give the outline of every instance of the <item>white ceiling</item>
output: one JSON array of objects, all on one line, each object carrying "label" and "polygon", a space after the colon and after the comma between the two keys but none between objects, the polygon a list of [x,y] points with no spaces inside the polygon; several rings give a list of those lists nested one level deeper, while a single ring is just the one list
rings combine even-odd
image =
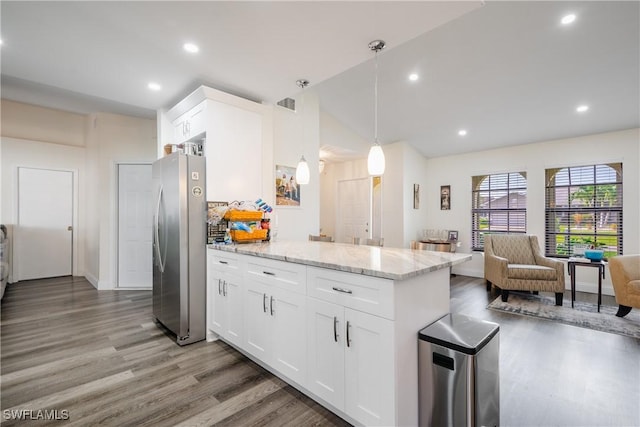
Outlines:
[{"label": "white ceiling", "polygon": [[[299,91],[294,82],[301,77],[312,81],[308,90],[318,91],[322,109],[364,138],[373,138],[373,55],[366,46],[372,39],[383,38],[388,46],[379,57],[379,133],[382,144],[405,139],[429,157],[629,128],[640,127],[640,2],[488,2],[394,2],[291,2],[147,2],[21,2],[1,1],[0,5],[2,98],[80,112],[103,111],[154,117],[154,109],[169,108],[201,84],[270,104]],[[202,50],[195,56],[182,51],[183,42],[194,41]],[[578,15],[574,24],[564,27],[558,21],[569,11]],[[153,80],[164,86],[161,92],[150,92],[145,85]],[[574,107],[584,103],[591,105],[587,114],[577,114]],[[409,71],[421,74],[416,83],[407,80]],[[461,127],[469,131],[463,139],[456,134]]]}]

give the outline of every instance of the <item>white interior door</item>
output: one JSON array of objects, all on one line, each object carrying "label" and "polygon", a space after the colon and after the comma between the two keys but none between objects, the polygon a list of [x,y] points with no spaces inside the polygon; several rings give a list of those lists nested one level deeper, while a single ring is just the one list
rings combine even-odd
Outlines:
[{"label": "white interior door", "polygon": [[18,228],[15,234],[16,243],[15,247],[16,253],[17,280],[27,280],[72,275],[73,205],[73,172],[65,171],[18,167]]},{"label": "white interior door", "polygon": [[336,242],[352,243],[354,237],[364,239],[370,237],[371,200],[370,191],[370,178],[364,178],[360,179],[338,181],[338,215],[336,227]]},{"label": "white interior door", "polygon": [[152,230],[153,214],[151,198],[152,180],[152,166],[148,164],[120,164],[118,168],[118,287],[152,288]]}]

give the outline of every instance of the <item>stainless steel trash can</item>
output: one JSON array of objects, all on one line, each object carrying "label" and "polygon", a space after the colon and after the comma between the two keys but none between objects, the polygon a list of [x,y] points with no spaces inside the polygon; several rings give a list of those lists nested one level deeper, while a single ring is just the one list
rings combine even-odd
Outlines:
[{"label": "stainless steel trash can", "polygon": [[449,314],[419,331],[419,418],[420,426],[479,426],[499,426],[499,324],[456,314]]}]

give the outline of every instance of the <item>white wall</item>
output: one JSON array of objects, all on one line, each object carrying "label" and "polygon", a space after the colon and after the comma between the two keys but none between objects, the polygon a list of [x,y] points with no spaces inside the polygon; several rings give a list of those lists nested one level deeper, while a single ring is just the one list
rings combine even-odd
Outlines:
[{"label": "white wall", "polygon": [[271,216],[273,226],[277,223],[277,239],[284,240],[307,240],[309,234],[318,234],[320,229],[319,214],[320,210],[319,157],[319,110],[317,96],[311,92],[301,92],[296,98],[296,112],[280,107],[274,107],[273,136],[274,134],[273,159],[271,166],[271,172],[264,174],[271,184],[271,188],[275,188],[275,165],[283,165],[295,168],[303,154],[309,165],[311,179],[309,184],[300,186],[301,202],[299,207],[275,206],[275,190],[271,191],[272,197],[268,202],[275,208]]},{"label": "white wall", "polygon": [[117,273],[117,162],[151,163],[156,157],[156,121],[106,113],[97,113],[89,116],[89,136],[87,142],[87,161],[92,191],[87,199],[87,212],[91,215],[88,220],[91,227],[87,237],[87,278],[99,289],[111,289],[116,287]]},{"label": "white wall", "polygon": [[[0,140],[0,146],[2,150],[1,164],[2,178],[1,197],[3,201],[0,216],[0,223],[7,224],[17,224],[17,200],[18,196],[17,177],[18,167],[23,167],[72,171],[74,180],[74,207],[77,208],[74,213],[74,228],[78,231],[74,233],[73,245],[74,253],[72,274],[77,275],[84,275],[85,253],[85,239],[82,231],[85,227],[83,211],[75,204],[84,199],[86,193],[85,180],[86,174],[85,170],[84,147],[55,144],[25,139],[12,138],[3,136]],[[46,215],[46,206],[42,212]]]},{"label": "white wall", "polygon": [[0,148],[2,155],[0,163],[1,189],[0,223],[15,224],[17,194],[16,179],[18,166],[70,170],[77,172],[74,176],[77,180],[77,221],[74,250],[78,257],[72,274],[85,275],[90,282],[99,289],[110,289],[115,285],[117,237],[116,228],[117,211],[116,194],[116,162],[151,162],[156,156],[155,120],[100,113],[87,116],[3,100]]},{"label": "white wall", "polygon": [[13,224],[17,223],[17,167],[27,167],[71,171],[74,175],[74,225],[75,229],[73,241],[74,256],[73,263],[73,274],[84,275],[85,238],[82,230],[85,226],[85,216],[79,205],[86,195],[84,149],[85,117],[82,115],[44,108],[3,99],[1,103],[2,109],[0,131],[2,136],[0,140],[0,198],[0,223]]},{"label": "white wall", "polygon": [[[427,217],[426,228],[437,228],[459,230],[460,252],[470,252],[471,220],[471,177],[484,174],[527,171],[527,232],[538,236],[540,242],[544,242],[545,171],[549,168],[616,162],[623,162],[624,236],[624,254],[640,253],[640,174],[640,129],[622,131],[536,143],[486,151],[429,159],[427,165],[429,180],[424,192]],[[483,259],[481,253],[474,253],[472,261],[462,264],[454,269],[456,273],[483,278]],[[578,271],[577,284],[579,289],[594,291],[597,282],[590,271]],[[451,185],[451,210],[440,210],[439,194],[441,185]],[[608,273],[603,292],[612,293]]]},{"label": "white wall", "polygon": [[[427,222],[427,210],[428,202],[425,197],[427,185],[429,181],[429,175],[427,165],[427,159],[423,156],[409,144],[403,143],[404,156],[403,167],[403,230],[404,234],[403,239],[403,247],[409,247],[411,240],[418,240],[422,235],[421,231],[426,228]],[[413,204],[413,190],[414,184],[419,184],[419,205],[418,209],[414,209]]]},{"label": "white wall", "polygon": [[[424,196],[424,188],[427,182],[426,159],[405,141],[383,145],[383,151],[385,155],[386,169],[382,179],[382,235],[386,247],[408,248],[411,240],[415,240],[419,231],[426,227],[426,211],[425,204],[422,199],[419,209],[413,209],[413,184],[419,184],[421,189],[421,200]],[[360,159],[352,161],[328,164],[322,176],[321,195],[321,226],[323,233],[335,236],[337,207],[337,186],[339,181],[369,177],[367,169],[367,159]]]}]

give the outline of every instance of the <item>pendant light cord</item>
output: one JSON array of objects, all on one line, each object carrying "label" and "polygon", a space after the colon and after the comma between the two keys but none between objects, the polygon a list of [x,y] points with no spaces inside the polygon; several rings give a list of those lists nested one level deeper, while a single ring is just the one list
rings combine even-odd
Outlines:
[{"label": "pendant light cord", "polygon": [[378,49],[375,52],[375,70],[374,93],[374,143],[379,145],[378,138]]}]

